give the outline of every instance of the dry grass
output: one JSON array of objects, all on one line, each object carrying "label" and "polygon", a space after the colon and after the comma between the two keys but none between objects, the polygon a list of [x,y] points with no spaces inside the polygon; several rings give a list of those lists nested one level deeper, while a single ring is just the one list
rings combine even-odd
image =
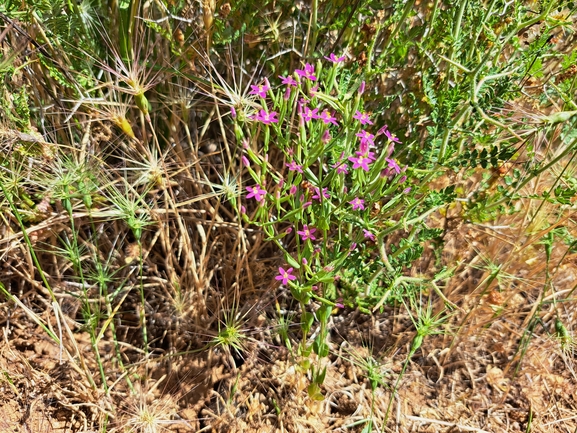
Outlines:
[{"label": "dry grass", "polygon": [[[533,198],[574,176],[575,166],[571,154],[525,185],[515,213],[481,224],[466,220],[461,202],[431,217],[429,225],[445,228],[442,248],[431,244],[409,272],[413,276],[431,276],[445,265],[456,273],[440,290],[454,308],[439,335],[429,335],[409,361],[415,326],[403,305],[387,306],[370,316],[351,310],[337,310],[330,318],[330,352],[323,401],[314,401],[306,395],[310,379],[294,351],[285,347],[301,338],[298,307],[288,290],[273,279],[283,256],[239,213],[244,173],[237,154],[235,133],[227,122],[228,107],[242,105],[248,116],[255,107],[245,85],[255,75],[237,71],[244,65],[232,50],[218,60],[226,63],[223,74],[198,47],[211,47],[217,3],[204,0],[202,12],[194,11],[182,27],[195,40],[190,46],[155,33],[140,20],[136,37],[152,43],[149,51],[136,49],[130,62],[114,49],[107,57],[93,59],[104,72],[101,77],[87,77],[67,71],[63,47],[48,45],[42,48],[53,58],[51,75],[44,70],[38,52],[23,53],[24,40],[44,40],[42,26],[27,28],[25,35],[6,25],[0,41],[16,52],[10,92],[27,85],[34,107],[50,104],[40,115],[46,129],[22,132],[8,122],[0,126],[0,179],[8,192],[0,198],[0,281],[5,294],[0,305],[0,432],[248,432],[375,431],[568,432],[577,430],[575,344],[577,255],[574,248],[557,235],[548,254],[543,238],[564,228],[567,240],[577,237],[574,203],[562,206]],[[529,127],[516,132],[533,140],[537,160],[552,161],[559,154],[561,125],[546,136]],[[481,173],[468,177],[462,172],[437,181],[440,187],[455,183],[470,193],[481,189]],[[544,120],[523,100],[509,123]],[[422,291],[423,299],[432,304],[432,314],[442,313],[447,305],[432,291]],[[160,72],[138,56],[161,54]],[[504,182],[503,173],[493,173],[489,193]],[[76,93],[82,79],[93,80],[85,96]],[[178,34],[166,21],[156,21],[167,35]],[[512,170],[527,154],[526,150],[507,167]],[[179,62],[168,57],[179,49]],[[199,87],[190,91],[193,74]]]}]

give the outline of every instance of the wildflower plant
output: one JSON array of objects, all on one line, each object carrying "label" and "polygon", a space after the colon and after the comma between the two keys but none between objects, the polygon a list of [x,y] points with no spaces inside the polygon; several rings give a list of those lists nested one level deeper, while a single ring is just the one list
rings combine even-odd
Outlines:
[{"label": "wildflower plant", "polygon": [[[422,220],[440,203],[427,202],[427,213],[418,205],[423,203],[411,186],[412,171],[394,158],[402,144],[398,138],[363,109],[362,96],[365,86],[364,82],[357,85],[358,90],[351,90],[349,76],[341,75],[341,57],[332,54],[315,65],[308,63],[302,68],[280,78],[280,84],[267,89],[266,98],[260,93],[262,108],[250,119],[243,121],[236,118],[235,131],[239,143],[244,143],[241,159],[250,177],[241,209],[256,208],[254,213],[242,213],[245,219],[261,227],[267,238],[278,246],[285,258],[275,279],[290,290],[301,309],[302,340],[298,349],[304,366],[312,371],[312,382],[308,390],[312,398],[322,398],[320,390],[326,371],[321,361],[329,352],[327,327],[331,314],[344,306],[357,306],[366,311],[378,305],[400,288],[405,289],[407,284],[397,284],[404,267],[420,255],[413,243],[423,227]],[[409,232],[398,246],[385,244],[393,232]],[[314,352],[319,358],[317,366],[312,366],[308,358]],[[312,342],[308,338],[316,324],[318,329]],[[253,86],[255,93],[261,92],[262,87]]]}]

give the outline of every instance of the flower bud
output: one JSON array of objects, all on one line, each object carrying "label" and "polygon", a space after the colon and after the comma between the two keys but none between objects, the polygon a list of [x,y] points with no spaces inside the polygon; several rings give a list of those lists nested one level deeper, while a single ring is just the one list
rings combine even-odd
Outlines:
[{"label": "flower bud", "polygon": [[395,147],[393,142],[391,142],[391,143],[388,147],[386,151],[386,155],[385,158],[390,158],[394,151],[394,149]]}]

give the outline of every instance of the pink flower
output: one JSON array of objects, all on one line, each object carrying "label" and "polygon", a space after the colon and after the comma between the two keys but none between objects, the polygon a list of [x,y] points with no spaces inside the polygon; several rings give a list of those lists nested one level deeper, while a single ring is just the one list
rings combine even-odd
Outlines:
[{"label": "pink flower", "polygon": [[354,210],[361,209],[359,210],[364,210],[365,208],[364,204],[364,200],[357,197],[348,203],[352,205],[352,209]]},{"label": "pink flower", "polygon": [[[319,187],[314,187],[315,194],[311,198],[319,201],[321,201],[321,192]],[[328,188],[326,187],[322,189],[322,197],[326,199],[330,198],[330,194],[327,192]]]},{"label": "pink flower", "polygon": [[321,115],[317,117],[320,119],[326,124],[332,123],[333,124],[338,126],[338,122],[336,121],[336,117],[332,116],[329,112],[329,111],[325,109]]},{"label": "pink flower", "polygon": [[251,85],[252,91],[249,93],[252,95],[257,95],[261,97],[262,98],[266,98],[268,90],[270,90],[269,86],[265,84],[266,85]]},{"label": "pink flower", "polygon": [[316,119],[320,116],[317,115],[318,111],[318,107],[312,110],[308,107],[304,106],[302,114],[303,119],[307,122],[313,119]]},{"label": "pink flower", "polygon": [[234,107],[231,107],[230,112],[231,110],[231,116],[234,120],[237,116],[237,113]]},{"label": "pink flower", "polygon": [[369,115],[365,113],[361,113],[358,109],[353,117],[353,118],[357,120],[362,124],[360,125],[373,125],[373,123],[370,119],[370,117]]},{"label": "pink flower", "polygon": [[357,150],[356,155],[361,156],[363,156],[371,160],[371,162],[376,160],[375,155],[374,157],[375,153],[374,152],[366,151],[358,151]]},{"label": "pink flower", "polygon": [[299,173],[303,173],[302,166],[297,164],[294,160],[289,163],[285,164],[289,169],[291,171],[295,171]]},{"label": "pink flower", "polygon": [[290,281],[296,280],[297,278],[296,276],[292,275],[293,269],[292,267],[285,271],[285,269],[281,267],[278,268],[280,274],[275,277],[275,280],[281,281],[283,285],[285,285]]},{"label": "pink flower", "polygon": [[387,130],[388,132],[388,125],[386,124],[378,130],[377,135],[379,135],[384,134]]},{"label": "pink flower", "polygon": [[384,133],[386,137],[387,137],[389,141],[397,143],[401,143],[399,139],[393,134],[392,134],[387,130],[385,129]]},{"label": "pink flower", "polygon": [[346,163],[342,163],[338,162],[331,167],[336,168],[337,175],[338,174],[348,174],[348,167]]},{"label": "pink flower", "polygon": [[368,173],[369,169],[369,165],[372,161],[370,158],[364,155],[360,155],[357,157],[348,157],[349,161],[353,162],[353,169],[361,168]]},{"label": "pink flower", "polygon": [[346,58],[347,57],[343,55],[343,56],[338,57],[333,53],[332,53],[327,57],[328,56],[324,56],[325,59],[332,62],[336,64],[337,63],[343,62]]},{"label": "pink flower", "polygon": [[319,91],[319,87],[320,86],[316,85],[310,89],[309,93],[312,99],[316,97],[316,93]]},{"label": "pink flower", "polygon": [[317,81],[317,77],[313,74],[315,73],[314,66],[308,63],[306,63],[304,69],[302,70],[296,69],[295,72],[301,77],[308,79],[312,81]]},{"label": "pink flower", "polygon": [[329,130],[327,128],[323,134],[321,138],[321,142],[326,145],[327,144],[329,143],[332,138]]},{"label": "pink flower", "polygon": [[301,237],[302,241],[306,241],[307,239],[314,240],[317,238],[312,234],[317,231],[316,230],[315,228],[309,228],[307,224],[303,225],[303,230],[297,232]]},{"label": "pink flower", "polygon": [[369,239],[374,242],[376,241],[376,236],[368,230],[364,229],[363,230],[364,238],[367,239]]},{"label": "pink flower", "polygon": [[297,191],[297,189],[296,185],[291,185],[291,187],[289,189],[289,193],[290,195],[294,195]]},{"label": "pink flower", "polygon": [[245,198],[249,199],[254,197],[256,201],[260,202],[264,200],[264,196],[266,195],[266,190],[262,189],[260,185],[255,185],[257,186],[251,187],[250,186],[246,188],[249,193]]},{"label": "pink flower", "polygon": [[358,137],[361,138],[361,144],[368,144],[369,146],[373,146],[374,144],[374,140],[375,136],[364,130],[359,131],[361,132],[354,134]]},{"label": "pink flower", "polygon": [[365,81],[362,81],[358,91],[361,96],[364,93],[365,89],[365,85],[366,85]]},{"label": "pink flower", "polygon": [[247,167],[251,166],[250,165],[250,162],[248,158],[244,155],[242,155],[241,158],[242,164]]},{"label": "pink flower", "polygon": [[255,116],[255,119],[265,124],[278,123],[278,119],[276,117],[278,113],[274,111],[270,112],[272,113],[268,113],[263,109],[261,109],[258,115]]},{"label": "pink flower", "polygon": [[342,302],[342,298],[339,298],[335,304],[335,307],[341,309],[345,308],[344,307],[344,304]]},{"label": "pink flower", "polygon": [[281,77],[281,83],[285,85],[290,86],[297,87],[298,83],[291,75],[286,76],[288,77],[279,76],[280,79]]},{"label": "pink flower", "polygon": [[401,172],[401,170],[399,166],[394,159],[387,158],[384,160],[388,162],[388,167],[393,170],[394,170],[396,174],[400,174]]}]

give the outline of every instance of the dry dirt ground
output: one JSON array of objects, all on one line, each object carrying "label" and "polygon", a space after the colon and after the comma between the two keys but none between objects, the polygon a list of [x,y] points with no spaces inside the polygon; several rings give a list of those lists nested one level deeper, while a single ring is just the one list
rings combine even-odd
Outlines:
[{"label": "dry dirt ground", "polygon": [[[100,344],[102,363],[109,374],[107,395],[98,384],[98,367],[91,350],[88,334],[69,320],[60,332],[71,332],[76,342],[60,349],[37,324],[30,321],[20,307],[6,302],[1,307],[0,378],[0,432],[56,433],[101,431],[178,432],[283,432],[368,431],[367,420],[373,419],[372,431],[429,432],[577,432],[577,376],[575,372],[575,352],[571,340],[560,341],[555,332],[555,319],[562,316],[572,335],[575,318],[575,301],[553,302],[558,298],[574,299],[576,256],[560,245],[554,249],[548,290],[543,283],[545,265],[542,248],[531,239],[501,228],[498,232],[480,226],[462,225],[451,229],[445,239],[444,261],[462,262],[452,283],[443,288],[446,296],[457,305],[439,334],[428,337],[408,363],[398,385],[398,392],[391,403],[391,392],[403,368],[415,329],[404,307],[390,307],[371,316],[345,309],[332,315],[332,348],[323,401],[311,401],[307,396],[308,379],[275,333],[275,299],[282,295],[277,288],[258,295],[247,315],[245,351],[234,354],[215,348],[186,353],[143,356],[126,342],[120,349],[125,356],[133,389],[119,372],[111,340],[105,335]],[[367,364],[382,376],[382,382],[372,390]],[[488,260],[502,265],[500,277],[492,280]],[[34,291],[21,297],[30,299],[30,307],[42,308]],[[59,331],[48,307],[43,318]],[[129,360],[147,359],[131,366]],[[429,265],[424,259],[420,269]]]}]

